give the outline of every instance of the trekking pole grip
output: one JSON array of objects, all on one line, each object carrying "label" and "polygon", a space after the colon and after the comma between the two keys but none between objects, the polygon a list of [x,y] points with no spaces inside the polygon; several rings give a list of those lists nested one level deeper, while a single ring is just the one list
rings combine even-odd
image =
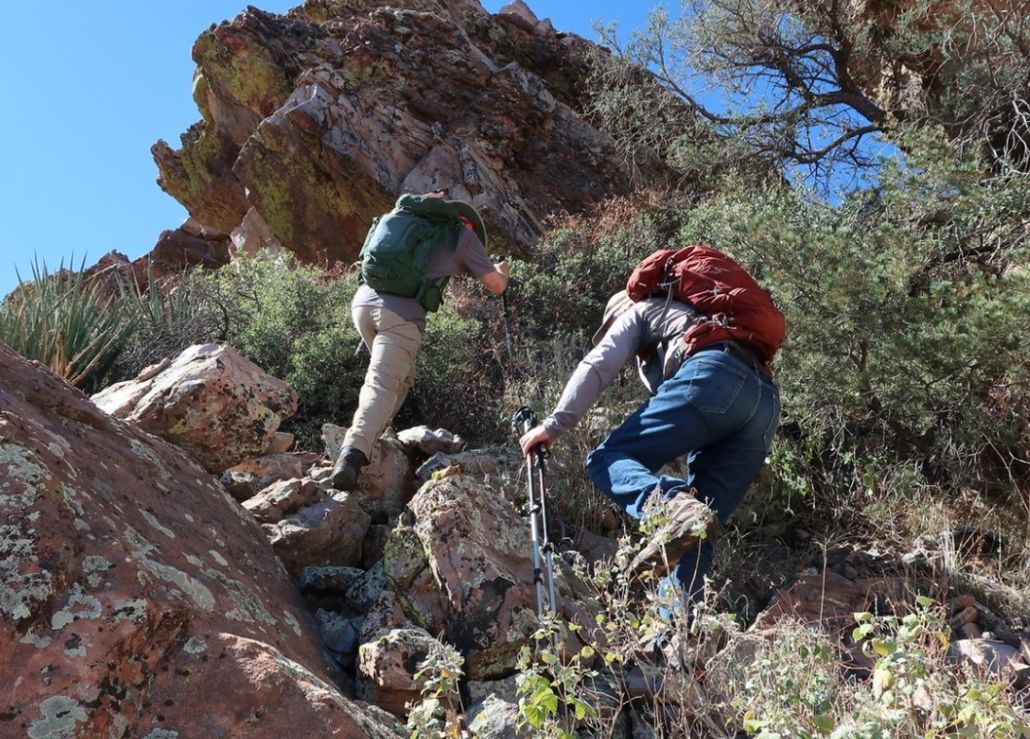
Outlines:
[{"label": "trekking pole grip", "polygon": [[[529,406],[522,406],[514,415],[512,422],[513,431],[518,435],[526,433],[537,425],[538,419],[534,411]],[[538,464],[542,465],[545,458],[549,457],[549,449],[542,443],[536,445],[531,451],[531,453],[535,452],[536,460]]]},{"label": "trekking pole grip", "polygon": [[525,434],[537,424],[537,417],[533,410],[527,406],[522,406],[515,413],[512,420],[512,424],[513,432],[517,435]]}]

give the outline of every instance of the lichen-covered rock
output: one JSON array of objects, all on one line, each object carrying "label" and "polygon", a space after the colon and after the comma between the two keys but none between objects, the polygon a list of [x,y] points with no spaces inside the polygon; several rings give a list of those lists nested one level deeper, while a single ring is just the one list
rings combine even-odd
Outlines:
[{"label": "lichen-covered rock", "polygon": [[526,250],[540,240],[547,215],[559,211],[576,212],[631,188],[629,172],[611,136],[593,127],[584,115],[589,94],[582,82],[589,74],[592,55],[607,53],[592,43],[513,13],[492,16],[471,0],[444,4],[420,0],[369,3],[308,2],[285,17],[251,8],[199,36],[192,53],[197,64],[193,94],[203,119],[182,135],[178,151],[161,140],[152,148],[162,186],[198,220],[229,235],[248,218],[242,249],[256,242],[281,244],[311,263],[353,262],[372,218],[388,208],[398,193],[449,187],[453,195],[471,201],[484,216],[494,246]]},{"label": "lichen-covered rock", "polygon": [[417,426],[397,432],[397,440],[410,452],[418,452],[427,456],[431,456],[438,453],[453,454],[465,449],[466,441],[459,436],[441,428],[433,430],[426,426]]},{"label": "lichen-covered rock", "polygon": [[522,458],[513,449],[476,449],[454,453],[438,452],[420,465],[415,474],[420,483],[429,480],[433,475],[450,467],[458,467],[464,475],[484,477],[517,471],[522,463]]},{"label": "lichen-covered rock", "polygon": [[420,663],[428,656],[436,651],[442,651],[443,645],[423,629],[412,627],[392,630],[373,641],[360,645],[358,665],[359,675],[358,686],[359,696],[399,717],[406,716],[406,703],[420,699],[420,686],[414,677]]},{"label": "lichen-covered rock", "polygon": [[386,543],[382,565],[386,587],[393,591],[408,618],[415,624],[428,628],[446,621],[446,611],[439,585],[435,578],[421,540],[415,530],[411,526],[399,525],[391,533]]},{"label": "lichen-covered rock", "polygon": [[[502,495],[469,477],[458,475],[424,485],[408,505],[415,516],[414,531],[420,542],[442,604],[443,616],[425,627],[432,633],[440,633],[466,656],[469,676],[475,679],[492,679],[513,673],[514,658],[521,644],[527,643],[538,624],[533,583],[532,549],[529,526]],[[554,558],[554,574],[559,616],[582,625],[593,625],[596,604],[591,604],[587,590],[560,558]],[[417,575],[407,586],[394,586],[403,605],[416,588],[432,587]]]},{"label": "lichen-covered rock", "polygon": [[291,574],[297,576],[304,567],[322,565],[350,566],[360,562],[362,543],[370,523],[370,518],[361,508],[354,496],[345,492],[337,492],[313,505],[307,506],[272,525],[269,538],[275,551]]},{"label": "lichen-covered rock", "polygon": [[266,454],[246,460],[229,468],[222,473],[221,480],[237,500],[245,501],[277,482],[304,477],[305,470],[319,458],[317,454],[310,452],[297,452],[291,453]]},{"label": "lichen-covered rock", "polygon": [[395,736],[394,726],[379,713],[348,700],[332,686],[318,635],[295,590],[256,523],[220,487],[215,479],[173,446],[102,412],[78,391],[0,344],[0,601],[0,668],[4,689],[1,734],[15,736],[98,736],[111,737],[244,735],[246,717],[260,716],[270,737],[292,732],[299,736]]},{"label": "lichen-covered rock", "polygon": [[264,489],[255,496],[244,501],[242,505],[261,523],[274,523],[303,507],[315,504],[325,496],[325,492],[313,480],[296,478],[277,482]]},{"label": "lichen-covered rock", "polygon": [[136,379],[116,384],[93,396],[94,403],[115,417],[130,421],[150,432],[176,444],[210,472],[221,472],[244,460],[261,454],[268,446],[282,421],[295,413],[298,400],[296,392],[283,382],[273,377],[229,347],[208,344],[190,346],[156,375],[146,370]]},{"label": "lichen-covered rock", "polygon": [[356,492],[365,511],[374,517],[381,519],[399,514],[411,495],[413,475],[412,466],[401,444],[394,438],[381,436],[374,448],[367,467],[362,468],[357,484]]},{"label": "lichen-covered rock", "polygon": [[[373,448],[367,466],[363,467],[357,481],[355,493],[365,511],[377,519],[383,519],[400,514],[411,493],[413,476],[412,467],[403,445],[389,431],[380,436]],[[339,454],[347,428],[326,423],[322,427],[322,436],[329,459],[335,460]]]},{"label": "lichen-covered rock", "polygon": [[518,739],[532,736],[527,726],[521,730],[517,728],[520,724],[520,716],[519,707],[517,702],[505,700],[496,695],[492,694],[470,706],[468,713],[469,721],[469,728],[473,735],[480,739]]},{"label": "lichen-covered rock", "polygon": [[352,664],[357,652],[359,644],[359,637],[363,616],[348,617],[340,613],[318,608],[315,612],[315,618],[318,625],[319,632],[326,647],[337,661],[343,666],[348,666]]}]

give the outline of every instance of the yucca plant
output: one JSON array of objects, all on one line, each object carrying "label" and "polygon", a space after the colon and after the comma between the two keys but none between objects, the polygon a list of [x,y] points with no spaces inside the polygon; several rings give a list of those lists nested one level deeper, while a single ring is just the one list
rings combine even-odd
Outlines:
[{"label": "yucca plant", "polygon": [[169,356],[174,356],[192,344],[225,339],[229,317],[228,308],[206,288],[204,281],[188,270],[162,280],[157,277],[152,267],[148,264],[146,284],[130,279],[119,281],[117,303],[120,312],[128,318],[132,328],[114,371],[115,379],[134,376],[145,367]]},{"label": "yucca plant", "polygon": [[78,271],[65,270],[63,259],[56,273],[51,274],[45,263],[34,258],[31,280],[23,280],[19,274],[19,287],[0,308],[0,338],[13,349],[27,358],[41,362],[70,383],[85,390],[96,390],[123,348],[128,319],[109,296],[104,294],[101,284],[88,278],[83,271],[84,259]]}]

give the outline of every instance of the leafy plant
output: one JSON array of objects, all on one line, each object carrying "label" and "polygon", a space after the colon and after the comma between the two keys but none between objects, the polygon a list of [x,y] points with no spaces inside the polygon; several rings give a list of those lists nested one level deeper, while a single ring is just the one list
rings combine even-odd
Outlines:
[{"label": "leafy plant", "polygon": [[586,682],[598,674],[590,666],[597,652],[594,646],[585,645],[575,654],[566,654],[560,643],[564,629],[577,633],[581,628],[573,623],[563,623],[554,616],[545,620],[534,634],[535,649],[523,645],[517,663],[518,674],[516,681],[519,698],[520,725],[530,727],[535,735],[567,739],[574,739],[576,724],[597,715],[597,708],[586,700]]},{"label": "leafy plant", "polygon": [[465,660],[456,649],[446,644],[441,644],[433,649],[419,664],[413,679],[422,683],[420,701],[407,704],[408,714],[407,728],[410,732],[410,739],[462,739],[468,735],[462,727],[463,718],[458,684],[463,675],[462,666]]}]

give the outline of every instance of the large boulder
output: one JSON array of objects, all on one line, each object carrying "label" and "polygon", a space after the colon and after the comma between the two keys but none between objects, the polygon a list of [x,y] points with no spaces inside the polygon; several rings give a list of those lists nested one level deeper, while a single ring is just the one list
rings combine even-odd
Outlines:
[{"label": "large boulder", "polygon": [[0,669],[4,687],[3,736],[284,736],[388,737],[402,735],[382,713],[348,699],[334,687],[313,622],[258,525],[224,491],[216,480],[174,446],[103,412],[78,391],[0,343],[0,595]]},{"label": "large boulder", "polygon": [[373,641],[361,645],[359,651],[358,669],[359,673],[358,690],[362,698],[381,707],[400,718],[407,714],[406,704],[420,700],[421,685],[415,678],[420,663],[433,653],[443,650],[443,645],[423,629],[414,627],[392,630]]},{"label": "large boulder", "polygon": [[314,504],[301,508],[291,515],[270,526],[269,533],[272,546],[291,574],[298,576],[304,567],[329,565],[350,566],[361,562],[363,540],[371,521],[370,516],[362,509],[358,500],[352,493],[336,492]]},{"label": "large boulder", "polygon": [[526,251],[540,239],[547,215],[561,211],[575,212],[632,188],[630,174],[612,137],[594,127],[583,114],[590,100],[585,84],[593,56],[607,54],[596,45],[516,13],[490,15],[474,0],[445,3],[405,0],[346,3],[315,0],[282,16],[251,8],[202,34],[194,45],[194,97],[203,119],[182,135],[179,150],[160,140],[152,149],[160,173],[158,182],[199,221],[228,235],[242,225],[247,234],[263,232],[247,242],[280,244],[311,263],[353,262],[372,218],[389,207],[398,193],[449,187],[453,195],[472,202],[484,216],[493,244]]},{"label": "large boulder", "polygon": [[178,445],[210,472],[221,472],[247,459],[261,454],[271,444],[281,422],[296,412],[298,396],[286,383],[271,376],[230,347],[207,344],[191,346],[174,359],[143,371],[135,379],[115,384],[92,397],[95,404],[115,417],[131,421],[146,430]]},{"label": "large boulder", "polygon": [[[538,624],[533,577],[532,547],[529,526],[501,494],[469,477],[458,475],[425,484],[408,505],[415,517],[413,533],[421,547],[421,558],[412,544],[402,550],[412,552],[405,572],[395,565],[387,571],[388,580],[412,619],[422,623],[430,633],[440,634],[467,656],[468,674],[474,679],[489,679],[512,674],[518,648],[529,642]],[[560,557],[555,557],[553,568],[559,615],[565,620],[592,627],[596,608],[587,589]],[[387,547],[387,565],[395,548],[392,538]]]}]

